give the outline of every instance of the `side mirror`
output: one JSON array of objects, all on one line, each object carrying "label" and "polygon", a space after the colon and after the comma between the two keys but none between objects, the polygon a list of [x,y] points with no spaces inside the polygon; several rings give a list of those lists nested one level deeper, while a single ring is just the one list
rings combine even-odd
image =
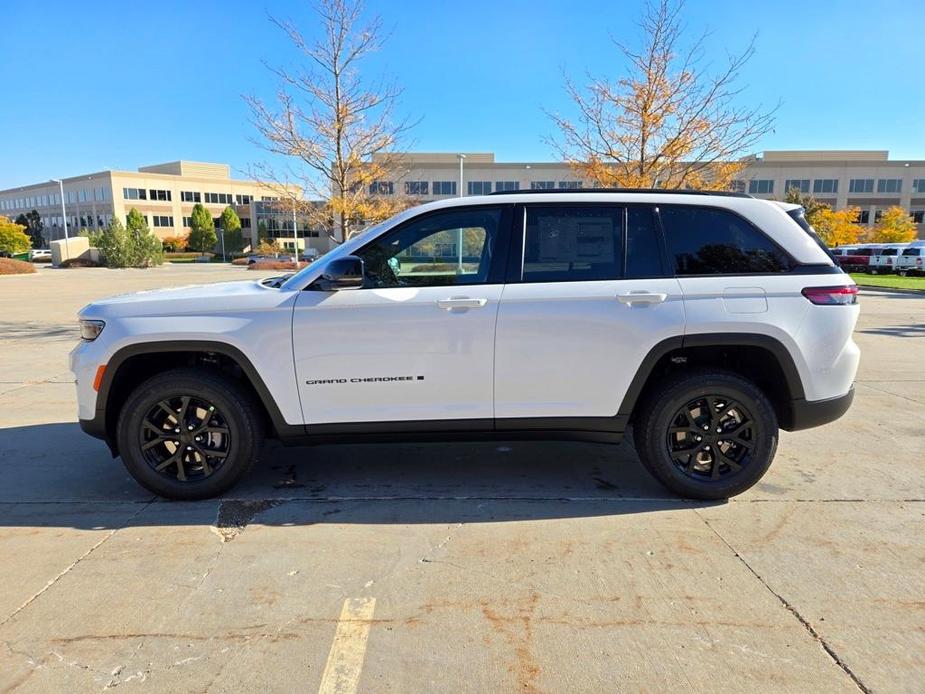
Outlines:
[{"label": "side mirror", "polygon": [[322,291],[333,291],[362,288],[365,276],[363,260],[357,256],[350,255],[331,260],[325,268],[321,276],[313,283],[312,287]]}]

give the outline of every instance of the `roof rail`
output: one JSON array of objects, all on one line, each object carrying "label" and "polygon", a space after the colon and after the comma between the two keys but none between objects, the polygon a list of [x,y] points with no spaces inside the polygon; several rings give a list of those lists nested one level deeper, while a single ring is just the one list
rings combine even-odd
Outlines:
[{"label": "roof rail", "polygon": [[539,194],[596,193],[633,193],[712,196],[718,196],[744,198],[754,197],[746,193],[723,191],[649,188],[573,188],[571,189],[530,189],[510,191],[496,191],[488,194],[494,195]]}]

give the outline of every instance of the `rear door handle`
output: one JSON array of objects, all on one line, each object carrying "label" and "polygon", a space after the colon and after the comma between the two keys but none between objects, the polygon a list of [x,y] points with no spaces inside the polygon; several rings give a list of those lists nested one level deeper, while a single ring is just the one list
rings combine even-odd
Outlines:
[{"label": "rear door handle", "polygon": [[477,298],[455,297],[453,298],[440,299],[436,301],[438,307],[449,310],[456,308],[477,308],[484,307],[489,301],[484,298]]},{"label": "rear door handle", "polygon": [[643,291],[631,292],[617,295],[617,299],[621,302],[628,305],[639,304],[656,304],[665,302],[668,296],[666,293],[656,293]]}]

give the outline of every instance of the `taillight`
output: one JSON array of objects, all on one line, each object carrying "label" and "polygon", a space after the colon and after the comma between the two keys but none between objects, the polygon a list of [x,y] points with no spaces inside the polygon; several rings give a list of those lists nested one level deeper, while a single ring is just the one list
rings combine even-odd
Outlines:
[{"label": "taillight", "polygon": [[857,303],[858,288],[854,285],[847,286],[827,287],[810,287],[802,289],[802,294],[812,303],[818,305],[851,305]]}]

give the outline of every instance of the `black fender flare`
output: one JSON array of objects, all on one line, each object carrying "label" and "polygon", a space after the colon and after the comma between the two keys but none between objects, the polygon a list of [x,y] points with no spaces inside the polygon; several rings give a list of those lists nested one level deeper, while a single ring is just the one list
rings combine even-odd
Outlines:
[{"label": "black fender flare", "polygon": [[624,397],[618,413],[627,417],[631,415],[656,365],[663,358],[672,352],[682,351],[687,348],[737,346],[759,347],[765,349],[775,357],[785,377],[791,400],[796,401],[806,399],[801,377],[791,354],[785,345],[772,336],[758,333],[698,333],[682,336],[670,337],[656,344],[642,361]]}]

